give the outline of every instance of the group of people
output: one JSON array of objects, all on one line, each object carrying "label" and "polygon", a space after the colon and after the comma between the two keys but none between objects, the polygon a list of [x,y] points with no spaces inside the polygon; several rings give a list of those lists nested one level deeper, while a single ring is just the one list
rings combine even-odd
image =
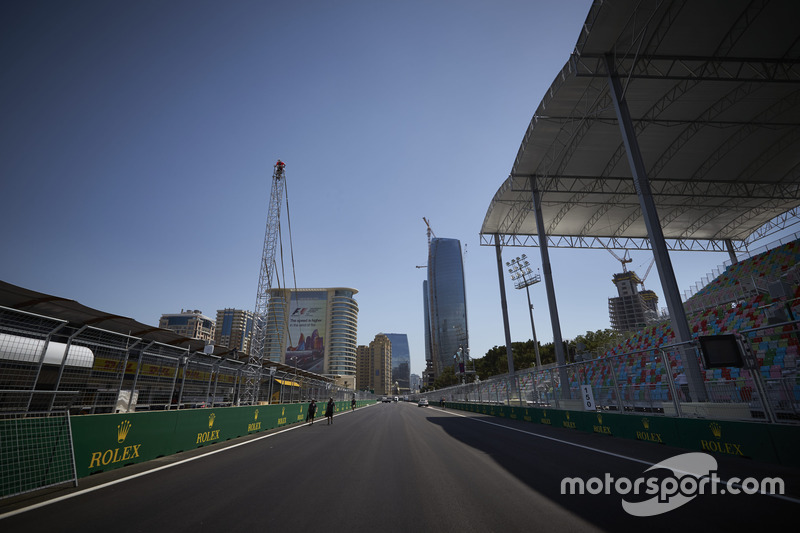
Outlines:
[{"label": "group of people", "polygon": [[[335,409],[335,404],[332,396],[326,404],[325,416],[328,420],[328,425],[333,424],[333,416]],[[306,421],[313,425],[317,407],[316,400],[312,399],[309,404],[307,414]],[[355,411],[356,404],[356,400],[354,397],[351,401],[351,409]]]}]

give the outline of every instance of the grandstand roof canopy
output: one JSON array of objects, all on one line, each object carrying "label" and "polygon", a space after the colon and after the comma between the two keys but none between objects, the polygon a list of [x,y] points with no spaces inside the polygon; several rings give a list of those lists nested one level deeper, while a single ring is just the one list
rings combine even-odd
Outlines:
[{"label": "grandstand roof canopy", "polygon": [[575,50],[541,101],[526,132],[509,176],[492,199],[480,232],[482,244],[493,244],[496,233],[502,245],[538,245],[536,218],[532,209],[531,178],[541,194],[541,208],[549,247],[649,248],[645,225],[609,87],[608,64],[619,74],[668,248],[692,250],[725,250],[724,241],[730,240],[738,250],[797,216],[800,205],[800,28],[800,2],[789,0],[754,2],[747,0],[680,1],[676,0],[595,0],[580,34]]},{"label": "grandstand roof canopy", "polygon": [[[67,322],[74,327],[88,326],[103,330],[186,349],[192,352],[202,352],[206,345],[204,341],[183,336],[173,331],[141,323],[131,318],[111,314],[88,307],[76,301],[35,291],[14,285],[0,280],[0,306]],[[281,363],[270,361],[264,361],[264,367],[276,367],[278,371],[306,378],[332,382],[331,378],[306,371]],[[226,357],[230,361],[237,360],[230,349],[216,345],[213,356]]]}]

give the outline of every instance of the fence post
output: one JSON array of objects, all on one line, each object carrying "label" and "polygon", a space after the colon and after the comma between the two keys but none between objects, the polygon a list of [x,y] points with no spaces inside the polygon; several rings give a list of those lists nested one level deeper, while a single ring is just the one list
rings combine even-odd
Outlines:
[{"label": "fence post", "polygon": [[36,387],[41,371],[43,364],[44,366],[45,355],[51,339],[53,335],[65,326],[68,322],[63,322],[49,332],[46,337],[43,343],[41,355],[33,381],[32,381],[30,394],[27,401],[25,411],[28,412],[34,396],[37,386]]},{"label": "fence post", "polygon": [[[671,367],[665,351],[661,348],[657,348],[661,353],[663,363],[665,366],[669,388],[673,399],[673,403],[678,417],[682,418],[683,416],[674,381],[673,379]],[[684,350],[682,353],[686,353]]]},{"label": "fence post", "polygon": [[[130,412],[134,395],[138,381],[140,370],[144,356],[144,352],[151,348],[156,341],[151,341],[146,347],[139,351],[139,358],[137,362],[137,366],[131,386],[131,392],[126,410],[128,412]],[[122,377],[119,388],[121,389],[123,382],[126,368],[129,357],[130,349],[126,353],[126,357],[123,364]],[[138,340],[134,346],[138,345],[139,341]]]},{"label": "fence post", "polygon": [[[553,398],[556,409],[560,409],[559,395],[554,378],[554,374],[553,369],[549,369],[550,376],[551,386],[553,393]],[[560,389],[561,385],[560,382],[558,388]]]},{"label": "fence post", "polygon": [[[62,378],[68,355],[74,338],[84,332],[90,326],[84,325],[79,330],[69,337],[67,341],[55,385],[53,391],[59,391]],[[48,412],[52,412],[55,402],[56,394],[52,394],[50,402]],[[43,353],[42,362],[44,361],[44,355]]]},{"label": "fence post", "polygon": [[617,403],[618,411],[622,414],[624,411],[624,407],[622,402],[621,393],[618,382],[616,368],[614,367],[613,360],[615,358],[609,358],[608,361],[610,365],[611,369],[611,373],[613,381]]},{"label": "fence post", "polygon": [[[756,364],[747,366],[753,366],[749,370],[753,376],[753,380],[761,400],[762,405],[764,409],[765,416],[767,423],[774,423],[776,419],[775,415],[772,409],[771,403],[766,390],[760,370]],[[741,342],[741,339],[737,339],[742,350],[746,350],[750,353],[746,355],[747,360],[752,361],[756,361],[756,358],[751,353],[749,343]]]},{"label": "fence post", "polygon": [[[142,339],[138,338],[130,346],[126,346],[125,353],[120,371],[120,379],[117,388],[117,399],[119,399],[122,388],[124,384],[125,374],[128,360],[130,356],[130,352],[138,345],[142,342]],[[128,405],[126,410],[129,410],[133,396],[133,389],[131,389]],[[112,412],[116,412],[116,400],[115,404]]]},{"label": "fence post", "polygon": [[182,398],[185,388],[185,383],[186,375],[188,372],[188,367],[189,361],[194,354],[189,354],[177,359],[176,364],[175,375],[173,381],[173,388],[172,392],[171,397],[174,396],[175,389],[175,385],[181,364],[183,361],[183,374],[181,384],[180,392],[178,396],[177,402],[176,409],[179,410],[182,402]]}]

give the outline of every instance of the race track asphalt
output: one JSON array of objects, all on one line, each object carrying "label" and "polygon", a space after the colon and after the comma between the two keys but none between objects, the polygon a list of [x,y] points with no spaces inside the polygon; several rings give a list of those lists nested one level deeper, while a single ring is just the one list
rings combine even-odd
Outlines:
[{"label": "race track asphalt", "polygon": [[337,415],[329,426],[323,417],[311,425],[294,426],[81,479],[79,488],[63,487],[0,502],[0,532],[225,532],[229,531],[466,532],[557,531],[739,531],[755,527],[764,533],[795,522],[800,514],[800,472],[796,469],[736,458],[716,457],[720,479],[779,477],[785,482],[785,496],[706,494],[690,499],[686,504],[656,516],[636,517],[623,510],[622,499],[641,501],[650,498],[604,494],[561,494],[564,477],[640,479],[650,466],[688,451],[664,446],[431,407],[402,402],[375,405]]}]

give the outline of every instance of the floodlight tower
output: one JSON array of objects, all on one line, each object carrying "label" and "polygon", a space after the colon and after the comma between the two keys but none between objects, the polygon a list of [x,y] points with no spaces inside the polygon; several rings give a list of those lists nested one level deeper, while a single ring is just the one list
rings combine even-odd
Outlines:
[{"label": "floodlight tower", "polygon": [[507,267],[512,279],[515,283],[515,288],[518,289],[526,288],[534,346],[535,354],[536,358],[537,370],[541,368],[541,362],[538,344],[533,317],[533,306],[530,298],[529,287],[541,281],[541,277],[539,273],[533,274],[525,253],[520,256],[506,263]]},{"label": "floodlight tower", "polygon": [[279,159],[274,166],[265,235],[254,315],[254,323],[248,364],[243,370],[244,386],[241,398],[242,403],[251,405],[257,403],[266,342],[268,336],[267,314],[271,295],[270,295],[275,267],[275,258],[279,233],[280,213],[285,187],[285,164]]}]

